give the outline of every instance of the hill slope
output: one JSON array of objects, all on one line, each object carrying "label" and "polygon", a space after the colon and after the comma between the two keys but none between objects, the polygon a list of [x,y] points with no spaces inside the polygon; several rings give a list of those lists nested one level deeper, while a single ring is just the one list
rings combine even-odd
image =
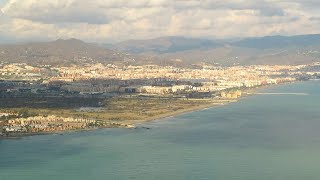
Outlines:
[{"label": "hill slope", "polygon": [[122,62],[127,59],[131,58],[124,54],[119,52],[100,47],[96,45],[87,43],[76,39],[72,39],[64,40],[60,39],[52,42],[36,42],[32,43],[20,44],[0,45],[0,60],[10,62],[17,62],[33,64],[65,65],[74,64],[86,63],[99,62],[103,63],[118,62]]}]

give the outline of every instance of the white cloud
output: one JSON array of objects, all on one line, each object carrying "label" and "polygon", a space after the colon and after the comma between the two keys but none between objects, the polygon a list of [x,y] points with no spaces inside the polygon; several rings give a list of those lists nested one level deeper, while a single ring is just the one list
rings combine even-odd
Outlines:
[{"label": "white cloud", "polygon": [[74,37],[89,41],[98,41],[102,42],[111,41],[119,41],[127,39],[152,38],[160,36],[175,35],[199,37],[211,37],[222,38],[227,37],[260,36],[278,34],[283,34],[287,35],[296,34],[319,33],[320,26],[319,21],[320,13],[320,3],[316,0],[295,0],[291,1],[269,0],[229,0],[225,1],[217,0],[137,0],[133,1],[123,0],[23,0],[8,0],[1,9],[0,16],[0,31],[2,36],[15,37],[22,40],[33,39],[50,39]]}]

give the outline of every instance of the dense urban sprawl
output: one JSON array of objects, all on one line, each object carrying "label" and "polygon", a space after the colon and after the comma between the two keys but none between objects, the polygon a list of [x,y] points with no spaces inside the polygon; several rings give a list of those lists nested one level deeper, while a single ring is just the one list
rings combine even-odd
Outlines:
[{"label": "dense urban sprawl", "polygon": [[[230,66],[230,67],[207,65],[195,68],[185,68],[169,66],[148,65],[136,66],[117,66],[113,64],[109,64],[105,65],[101,64],[76,65],[67,67],[54,67],[49,65],[33,66],[15,63],[11,64],[4,62],[0,62],[0,98],[9,98],[26,97],[30,98],[43,97],[87,97],[108,98],[132,95],[143,95],[149,97],[170,97],[192,99],[206,98],[235,99],[241,96],[243,89],[272,84],[276,84],[319,77],[320,73],[319,68],[320,63],[316,63],[305,65],[273,65]],[[2,130],[1,134],[16,132],[30,132],[34,133],[82,129],[93,127],[108,126],[109,124],[99,120],[93,119],[74,117],[62,117],[51,115],[26,115],[22,113],[14,112],[0,112],[0,126]],[[122,124],[111,124],[117,126],[131,127],[130,125]],[[103,105],[98,103],[93,106]]]}]

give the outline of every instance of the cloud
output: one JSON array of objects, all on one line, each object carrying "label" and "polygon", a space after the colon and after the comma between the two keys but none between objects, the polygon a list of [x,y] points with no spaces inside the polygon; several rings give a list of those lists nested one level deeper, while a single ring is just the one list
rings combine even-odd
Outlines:
[{"label": "cloud", "polygon": [[50,0],[52,1],[44,0],[22,0],[24,1],[16,0],[11,0],[0,10],[6,15],[13,18],[25,19],[45,23],[69,23],[71,22],[76,23],[89,22],[87,23],[99,24],[108,23],[108,19],[102,11],[96,10],[98,4],[94,4],[88,3],[86,4],[71,0]]},{"label": "cloud", "polygon": [[309,20],[312,21],[316,21],[320,22],[320,17],[310,17]]},{"label": "cloud", "polygon": [[0,30],[1,33],[20,39],[50,39],[74,37],[89,41],[97,41],[101,42],[110,41],[119,41],[129,39],[151,38],[155,37],[172,35],[211,38],[224,38],[250,36],[259,36],[279,34],[289,35],[296,34],[319,33],[320,26],[316,17],[320,17],[320,2],[317,0],[294,0],[290,1],[270,0],[228,0],[224,1],[218,0],[136,0],[134,1],[122,0],[24,0],[9,0],[1,7],[0,18],[0,28],[6,29],[6,32]]},{"label": "cloud", "polygon": [[168,5],[166,0],[139,0],[135,1],[119,0],[49,0],[11,0],[0,10],[5,14],[13,18],[28,19],[26,20],[36,21],[44,23],[77,23],[100,24],[105,24],[110,22],[110,20],[121,19],[128,19],[141,18],[147,15],[152,15],[152,13],[158,10],[161,6]]}]

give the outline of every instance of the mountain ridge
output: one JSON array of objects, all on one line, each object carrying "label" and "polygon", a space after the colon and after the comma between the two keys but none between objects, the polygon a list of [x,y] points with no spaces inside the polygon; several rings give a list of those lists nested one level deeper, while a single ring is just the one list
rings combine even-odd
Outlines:
[{"label": "mountain ridge", "polygon": [[204,63],[214,64],[229,65],[242,64],[240,65],[263,64],[304,64],[319,61],[320,57],[320,34],[314,34],[310,35],[286,36],[271,36],[252,38],[246,38],[232,41],[228,40],[214,40],[198,38],[189,38],[176,36],[162,37],[144,40],[131,40],[113,44],[107,44],[108,48],[94,43],[88,43],[78,39],[73,38],[69,39],[58,39],[54,41],[46,42],[36,42],[13,44],[0,44],[0,61],[13,62],[23,62],[33,64],[63,65],[93,63],[138,65],[149,64],[167,65],[186,66]]},{"label": "mountain ridge", "polygon": [[[137,45],[131,42],[131,43],[122,42],[114,45],[115,49],[120,46],[122,51],[125,51],[134,54],[148,54],[162,58],[174,60],[175,59],[181,59],[190,63],[196,63],[199,61],[204,61],[207,63],[217,63],[225,65],[244,64],[242,65],[259,64],[298,64],[309,63],[317,61],[320,59],[320,34],[312,34],[308,35],[284,36],[270,36],[250,38],[245,38],[238,40],[206,40],[206,44],[213,44],[213,46],[202,46],[203,39],[193,38],[185,38],[195,46],[187,46],[190,48],[182,48],[176,47],[180,45],[183,47],[186,41],[180,41],[182,44],[176,43],[174,48],[177,51],[169,51],[169,49],[172,49],[171,44],[161,47],[157,47],[160,49],[166,49],[167,51],[154,51],[147,46],[149,42],[153,43],[160,39],[166,39],[166,42],[171,42],[169,37],[162,37],[154,39],[150,39],[145,41],[141,40],[137,40],[133,42],[143,44],[142,46]],[[139,51],[132,51],[132,48],[137,46],[140,47]],[[179,37],[183,39],[185,37]],[[152,47],[153,44],[149,45]]]}]

